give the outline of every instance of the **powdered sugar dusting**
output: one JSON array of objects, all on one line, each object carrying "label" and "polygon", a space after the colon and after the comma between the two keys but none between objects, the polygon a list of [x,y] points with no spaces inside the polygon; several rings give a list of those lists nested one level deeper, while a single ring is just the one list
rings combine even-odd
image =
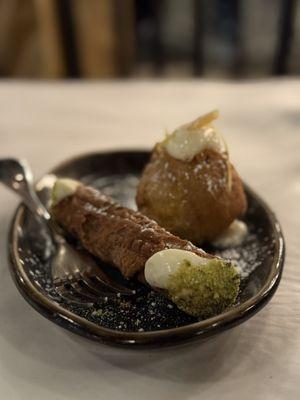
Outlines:
[{"label": "powdered sugar dusting", "polygon": [[202,181],[206,184],[207,191],[214,196],[218,191],[227,187],[228,180],[227,173],[227,164],[225,159],[221,158],[211,163],[204,161],[196,166],[193,171],[196,176],[201,177]]},{"label": "powdered sugar dusting", "polygon": [[270,239],[268,238],[262,244],[258,233],[250,233],[244,240],[242,245],[231,248],[219,250],[219,248],[215,253],[216,255],[225,259],[227,259],[234,263],[240,275],[242,280],[247,279],[254,270],[262,265],[264,261],[264,257],[262,256],[267,256],[271,254],[273,250],[270,247]]}]

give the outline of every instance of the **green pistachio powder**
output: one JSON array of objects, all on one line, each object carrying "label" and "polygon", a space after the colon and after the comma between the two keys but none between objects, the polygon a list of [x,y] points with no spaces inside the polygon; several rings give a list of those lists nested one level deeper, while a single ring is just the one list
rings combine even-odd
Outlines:
[{"label": "green pistachio powder", "polygon": [[193,265],[188,261],[184,260],[178,271],[171,275],[167,289],[170,298],[177,306],[181,310],[193,316],[203,318],[207,318],[220,313],[233,304],[236,300],[239,290],[240,278],[235,268],[231,263],[218,259],[212,259],[204,265],[199,266]]}]

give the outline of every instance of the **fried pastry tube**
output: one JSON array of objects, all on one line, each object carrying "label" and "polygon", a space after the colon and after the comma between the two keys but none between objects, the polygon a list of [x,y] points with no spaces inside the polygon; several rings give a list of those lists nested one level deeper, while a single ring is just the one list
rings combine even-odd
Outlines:
[{"label": "fried pastry tube", "polygon": [[191,243],[170,233],[142,214],[117,204],[109,197],[94,189],[82,185],[78,182],[67,179],[62,179],[57,181],[54,187],[52,213],[55,219],[91,253],[119,269],[126,278],[136,277],[147,284],[155,290],[159,289],[182,310],[191,315],[198,317],[205,318],[222,312],[234,303],[238,293],[240,280],[237,272],[232,264],[208,254]]},{"label": "fried pastry tube", "polygon": [[69,189],[68,195],[59,201],[60,193],[55,199],[55,192],[59,192],[60,186],[54,187],[54,203],[52,207],[52,214],[63,228],[82,243],[85,249],[97,257],[119,269],[125,278],[130,278],[144,271],[145,262],[154,254],[164,249],[180,249],[190,251],[202,257],[210,258],[212,257],[186,240],[183,240],[160,227],[157,223],[140,213],[117,204],[109,197],[92,188],[67,180],[61,180],[73,184],[73,194]]}]

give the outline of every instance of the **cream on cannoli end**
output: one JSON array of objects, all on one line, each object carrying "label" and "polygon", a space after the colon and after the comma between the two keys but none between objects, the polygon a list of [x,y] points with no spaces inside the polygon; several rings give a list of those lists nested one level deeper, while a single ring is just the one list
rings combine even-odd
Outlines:
[{"label": "cream on cannoli end", "polygon": [[208,259],[197,255],[189,251],[177,249],[166,249],[155,254],[145,263],[145,279],[152,287],[156,288],[163,289],[168,297],[176,304],[178,308],[190,315],[202,318],[207,318],[220,313],[224,311],[235,303],[239,291],[240,279],[239,275],[235,267],[229,262],[218,258]]},{"label": "cream on cannoli end", "polygon": [[55,181],[52,191],[51,200],[51,206],[55,206],[56,205],[65,198],[74,194],[79,186],[81,185],[80,182],[69,178],[60,178]]}]

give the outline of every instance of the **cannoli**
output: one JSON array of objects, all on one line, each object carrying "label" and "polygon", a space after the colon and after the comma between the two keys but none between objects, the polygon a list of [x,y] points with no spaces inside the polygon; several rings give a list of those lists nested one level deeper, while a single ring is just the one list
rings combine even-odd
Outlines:
[{"label": "cannoli", "polygon": [[68,179],[58,179],[53,190],[53,201],[51,212],[56,221],[70,234],[74,236],[92,254],[120,270],[125,278],[136,278],[146,283],[155,290],[161,290],[181,309],[191,315],[206,317],[221,312],[235,302],[239,287],[239,276],[232,264],[208,254],[188,241],[180,238],[160,227],[157,223],[140,213],[117,204],[109,197],[90,187],[85,186],[76,181]]}]

